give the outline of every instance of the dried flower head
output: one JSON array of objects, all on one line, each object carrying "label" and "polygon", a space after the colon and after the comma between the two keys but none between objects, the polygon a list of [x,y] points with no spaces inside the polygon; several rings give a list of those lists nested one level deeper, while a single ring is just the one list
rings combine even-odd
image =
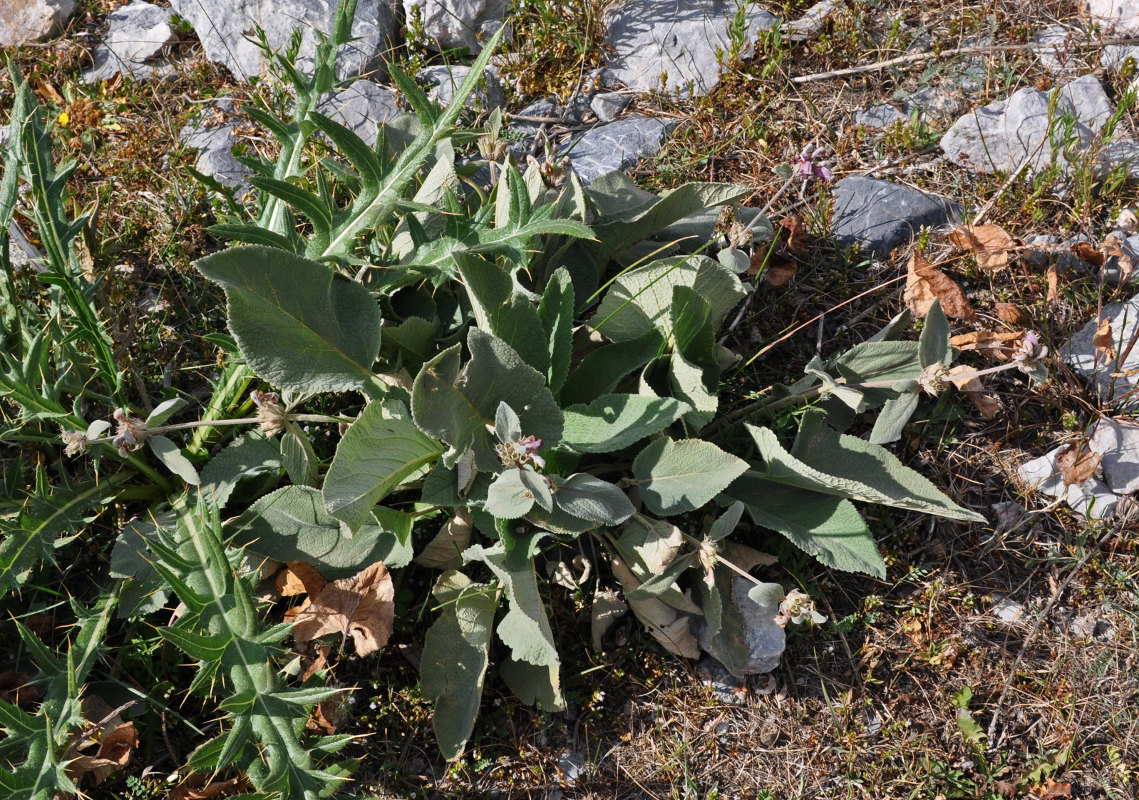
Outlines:
[{"label": "dried flower head", "polygon": [[948,379],[949,371],[945,364],[941,362],[935,362],[924,368],[922,373],[918,380],[919,385],[923,391],[931,395],[937,395],[946,389],[949,385]]},{"label": "dried flower head", "polygon": [[699,565],[704,572],[704,581],[707,586],[714,587],[715,581],[714,568],[718,559],[719,547],[717,542],[709,538],[705,538],[700,545],[697,556]]},{"label": "dried flower head", "polygon": [[64,454],[70,457],[73,457],[85,453],[89,442],[85,435],[80,433],[61,428],[60,431],[60,438],[65,444]]},{"label": "dried flower head", "polygon": [[785,626],[788,622],[800,624],[809,619],[814,623],[819,624],[826,621],[827,617],[817,611],[813,600],[809,595],[796,588],[787,593],[780,606],[780,613],[775,620],[781,627]]},{"label": "dried flower head", "polygon": [[126,409],[120,408],[113,411],[113,418],[117,424],[116,432],[112,439],[112,444],[117,447],[121,456],[126,457],[131,451],[139,449],[147,439],[150,434],[145,421],[131,417]]},{"label": "dried flower head", "polygon": [[285,431],[288,420],[287,412],[280,400],[279,395],[275,392],[261,392],[254,390],[250,396],[257,409],[256,416],[260,429],[269,439]]}]

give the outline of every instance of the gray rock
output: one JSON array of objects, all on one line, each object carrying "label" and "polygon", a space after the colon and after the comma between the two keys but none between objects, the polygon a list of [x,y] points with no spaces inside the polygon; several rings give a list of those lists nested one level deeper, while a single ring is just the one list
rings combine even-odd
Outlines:
[{"label": "gray rock", "polygon": [[[416,79],[422,85],[429,87],[428,94],[430,98],[444,106],[449,104],[458,89],[470,72],[471,67],[462,65],[448,66],[439,65],[425,68],[417,74]],[[492,68],[484,70],[484,81],[467,100],[465,107],[490,111],[505,106],[505,94],[499,78]]]},{"label": "gray rock", "polygon": [[852,175],[839,181],[834,186],[835,209],[831,230],[841,245],[861,244],[862,248],[880,257],[887,256],[894,248],[906,245],[916,236],[922,227],[940,227],[960,218],[961,208],[945,198],[926,194],[915,189],[885,181]]},{"label": "gray rock", "polygon": [[[1065,344],[1061,347],[1060,352],[1066,362],[1084,377],[1094,379],[1100,399],[1107,400],[1122,396],[1139,385],[1139,347],[1133,348],[1125,360],[1105,364],[1102,356],[1098,358],[1093,340],[1097,327],[1096,319],[1092,319]],[[1102,312],[1104,318],[1113,318],[1112,329],[1117,351],[1121,357],[1124,350],[1139,327],[1139,295],[1126,303],[1117,303],[1104,306]],[[1136,399],[1133,394],[1131,404],[1135,404]],[[1113,372],[1119,377],[1112,377]]]},{"label": "gray rock", "polygon": [[[614,55],[608,65],[617,80],[638,91],[661,89],[680,92],[683,97],[704,94],[719,81],[720,65],[717,54],[730,50],[729,21],[735,11],[735,3],[728,0],[631,0],[606,13],[603,20],[606,29],[605,38]],[[745,57],[750,55],[750,44],[759,32],[775,25],[777,17],[753,4],[748,10]]]},{"label": "gray rock", "polygon": [[379,126],[403,115],[393,92],[370,81],[360,79],[341,89],[334,90],[324,95],[318,103],[317,110],[348,128],[369,145],[374,145],[378,135]]},{"label": "gray rock", "polygon": [[908,113],[899,109],[894,105],[887,102],[871,106],[864,110],[854,111],[854,121],[855,125],[871,129],[891,128],[897,123],[907,124],[910,118]]},{"label": "gray rock", "polygon": [[1126,171],[1128,182],[1133,183],[1139,182],[1139,142],[1127,138],[1105,144],[1096,154],[1096,167],[1097,177],[1103,178],[1116,169],[1122,168]]},{"label": "gray rock", "polygon": [[966,102],[961,92],[937,86],[928,86],[913,93],[906,98],[906,105],[921,110],[925,115],[940,117],[953,117],[959,115],[965,106]]},{"label": "gray rock", "polygon": [[1096,478],[1092,478],[1080,484],[1069,485],[1065,501],[1076,512],[1082,514],[1089,519],[1098,520],[1107,519],[1114,515],[1118,502],[1118,498],[1104,482]]},{"label": "gray rock", "polygon": [[1120,73],[1127,67],[1128,59],[1132,60],[1134,66],[1139,68],[1139,45],[1107,45],[1102,48],[1099,56],[1101,65],[1112,73]]},{"label": "gray rock", "polygon": [[1050,451],[1045,455],[1025,463],[1018,468],[1018,475],[1031,490],[1040,492],[1053,497],[1059,497],[1067,495],[1067,489],[1056,462],[1058,456],[1066,447],[1060,446]]},{"label": "gray rock", "polygon": [[1077,47],[1086,41],[1085,35],[1062,24],[1056,24],[1042,30],[1033,38],[1033,43],[1041,46],[1035,51],[1042,66],[1051,73],[1057,75],[1071,72],[1078,68],[1080,61],[1078,57],[1082,51]]},{"label": "gray rock", "polygon": [[1084,4],[1085,11],[1092,20],[1102,25],[1108,30],[1124,35],[1128,34],[1139,33],[1139,0],[1087,0]]},{"label": "gray rock", "polygon": [[175,41],[176,36],[170,22],[173,11],[156,6],[141,0],[135,0],[128,5],[117,8],[108,15],[108,30],[102,44],[97,47],[94,56],[94,67],[83,74],[83,81],[89,83],[112,78],[121,72],[139,79],[144,79],[154,74],[160,68],[146,62],[160,53],[165,46]]},{"label": "gray rock", "polygon": [[567,786],[572,786],[582,775],[585,772],[586,764],[584,756],[580,753],[576,751],[566,751],[561,754],[558,760],[557,765],[560,771],[561,782]]},{"label": "gray rock", "polygon": [[992,610],[992,615],[1002,622],[1011,625],[1021,622],[1023,619],[1025,611],[1023,604],[1007,598],[1003,598]]},{"label": "gray rock", "polygon": [[238,125],[246,120],[236,114],[233,101],[227,98],[217,100],[184,126],[180,134],[180,140],[188,147],[198,150],[195,168],[204,174],[213,176],[223,185],[244,190],[249,185],[247,179],[251,173],[250,169],[235,158],[231,150],[237,142],[235,134]]},{"label": "gray rock", "polygon": [[1102,455],[1101,463],[1106,483],[1116,495],[1126,495],[1139,492],[1139,424],[1128,421],[1121,421],[1105,418],[1098,422],[1091,438],[1091,446]]},{"label": "gray rock", "polygon": [[483,41],[501,25],[507,5],[507,0],[402,0],[406,20],[417,20],[422,26],[422,33],[429,44],[437,50],[467,47],[473,55],[481,51]]},{"label": "gray rock", "polygon": [[77,7],[74,0],[0,0],[0,47],[16,46],[40,39],[60,30],[75,12]]},{"label": "gray rock", "polygon": [[[1030,172],[1037,172],[1053,164],[1068,165],[1063,150],[1070,145],[1083,149],[1089,147],[1113,109],[1098,80],[1089,74],[1062,88],[1054,106],[1048,93],[1032,88],[1020,89],[1009,98],[965,114],[942,137],[940,145],[951,162],[969,165],[981,172],[1011,171],[1026,161]],[[1071,132],[1076,141],[1067,142],[1060,139],[1064,134],[1062,119],[1066,113],[1075,119]]]},{"label": "gray rock", "polygon": [[[237,80],[247,80],[263,73],[266,67],[261,50],[246,38],[246,32],[259,28],[264,30],[269,45],[275,52],[286,49],[295,31],[301,31],[303,36],[296,66],[303,72],[312,72],[316,41],[315,29],[328,34],[332,29],[337,5],[336,0],[170,0],[174,11],[189,22],[196,32],[209,59],[226,66]],[[378,66],[389,47],[395,24],[394,16],[388,3],[381,0],[359,0],[352,26],[353,41],[341,47],[337,63],[337,75],[343,79],[362,74]]]},{"label": "gray rock", "polygon": [[623,113],[630,104],[633,98],[629,92],[607,92],[595,95],[590,102],[590,109],[602,123],[612,122]]},{"label": "gray rock", "polygon": [[642,115],[635,114],[605,125],[601,125],[575,137],[557,150],[556,159],[567,156],[581,181],[586,184],[610,172],[628,169],[636,165],[640,159],[658,152],[669,132],[669,127],[660,120]]},{"label": "gray rock", "polygon": [[744,638],[749,651],[749,659],[741,671],[745,675],[756,675],[770,672],[778,666],[786,643],[785,630],[774,621],[779,611],[778,607],[761,605],[752,600],[747,594],[755,584],[742,577],[733,577],[732,588],[733,601],[744,617]]},{"label": "gray rock", "polygon": [[705,656],[697,666],[696,673],[702,685],[708,687],[716,700],[726,705],[746,705],[747,687],[745,680],[731,674],[722,663],[712,656]]}]

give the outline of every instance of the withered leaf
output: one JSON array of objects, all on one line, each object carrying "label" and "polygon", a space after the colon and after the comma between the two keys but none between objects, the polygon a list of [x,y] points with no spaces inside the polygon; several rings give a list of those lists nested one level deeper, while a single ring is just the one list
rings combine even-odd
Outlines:
[{"label": "withered leaf", "polygon": [[304,562],[290,562],[276,575],[276,586],[280,594],[284,597],[306,594],[310,596],[316,595],[327,583],[326,579],[312,566]]},{"label": "withered leaf", "polygon": [[1058,282],[1059,284],[1058,272],[1055,266],[1049,266],[1046,272],[1047,294],[1047,301],[1050,305],[1054,303],[1059,299]]},{"label": "withered leaf", "polygon": [[106,779],[113,771],[126,765],[129,761],[132,750],[138,746],[138,737],[133,722],[119,724],[103,737],[94,756],[79,755],[67,764],[66,773],[71,780],[76,781],[84,775],[90,773],[97,785]]},{"label": "withered leaf", "polygon": [[974,319],[976,314],[961,288],[951,279],[938,269],[929,263],[921,253],[915,250],[911,256],[907,266],[907,279],[903,297],[907,306],[914,315],[920,318],[924,318],[935,300],[939,301],[943,310],[947,316],[960,319]]},{"label": "withered leaf", "polygon": [[1048,778],[1043,786],[1037,789],[1040,800],[1055,800],[1055,798],[1070,798],[1072,788],[1070,783],[1060,783]]},{"label": "withered leaf", "polygon": [[1109,317],[1102,320],[1097,329],[1093,337],[1093,344],[1096,350],[1097,356],[1102,355],[1106,360],[1111,361],[1116,358],[1115,342],[1111,326],[1112,318]]},{"label": "withered leaf", "polygon": [[1105,259],[1103,253],[1089,243],[1081,241],[1073,245],[1071,249],[1073,253],[1086,262],[1096,267],[1102,267]]},{"label": "withered leaf", "polygon": [[[648,629],[651,635],[663,646],[672,653],[688,658],[699,658],[700,650],[698,642],[690,628],[690,617],[654,597],[637,600],[627,599],[634,613]],[[641,583],[618,557],[613,557],[611,564],[613,574],[623,586],[626,594],[639,587]]]},{"label": "withered leaf", "polygon": [[351,577],[335,581],[324,586],[297,615],[293,633],[298,647],[303,647],[316,637],[339,632],[344,643],[350,633],[354,641],[356,653],[362,656],[378,651],[390,637],[394,621],[394,591],[389,573],[382,562],[377,562]]},{"label": "withered leaf", "polygon": [[170,791],[169,800],[213,800],[243,791],[248,788],[248,780],[243,776],[221,781],[211,781],[210,776],[199,773],[192,773],[181,783]]},{"label": "withered leaf", "polygon": [[999,413],[1000,407],[999,400],[994,396],[985,392],[984,387],[978,377],[974,376],[964,377],[965,374],[974,372],[973,368],[963,365],[958,365],[949,371],[949,380],[955,385],[957,389],[964,392],[968,395],[983,418],[992,420]]},{"label": "withered leaf", "polygon": [[950,338],[950,345],[962,351],[979,351],[993,360],[1002,361],[1008,360],[1015,346],[1024,336],[1025,331],[1005,332],[983,331],[974,331],[955,335]]},{"label": "withered leaf", "polygon": [[804,220],[799,215],[792,215],[779,221],[774,241],[758,249],[752,258],[749,274],[756,275],[762,271],[764,281],[771,287],[781,287],[797,274],[798,264],[793,255],[803,256],[807,253],[809,241]]},{"label": "withered leaf", "polygon": [[1121,273],[1120,284],[1127,284],[1134,269],[1134,263],[1127,251],[1123,249],[1122,244],[1116,236],[1109,236],[1102,245],[1102,251],[1105,257],[1109,259],[1114,258],[1117,266]]},{"label": "withered leaf", "polygon": [[994,311],[999,320],[1011,325],[1022,325],[1025,320],[1025,314],[1018,306],[1012,303],[1002,302],[997,302],[994,306]]},{"label": "withered leaf", "polygon": [[1101,461],[1101,455],[1086,444],[1070,445],[1057,456],[1056,463],[1060,469],[1065,485],[1080,484],[1092,478]]},{"label": "withered leaf", "polygon": [[749,572],[757,566],[769,566],[778,562],[778,557],[757,550],[746,545],[730,541],[721,543],[721,555],[745,572]]},{"label": "withered leaf", "polygon": [[1017,246],[1017,241],[1001,227],[993,224],[985,224],[976,226],[960,226],[950,236],[950,240],[959,248],[972,251],[979,267],[985,271],[995,272],[1008,266],[1010,254]]}]

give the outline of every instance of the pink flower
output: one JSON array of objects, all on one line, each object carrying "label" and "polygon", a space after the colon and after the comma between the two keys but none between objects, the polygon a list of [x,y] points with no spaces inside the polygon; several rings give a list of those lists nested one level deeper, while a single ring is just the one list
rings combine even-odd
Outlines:
[{"label": "pink flower", "polygon": [[825,148],[819,146],[813,147],[808,143],[794,161],[795,167],[801,176],[806,179],[813,176],[826,181],[833,180],[833,174],[824,162],[814,163],[825,154]]}]

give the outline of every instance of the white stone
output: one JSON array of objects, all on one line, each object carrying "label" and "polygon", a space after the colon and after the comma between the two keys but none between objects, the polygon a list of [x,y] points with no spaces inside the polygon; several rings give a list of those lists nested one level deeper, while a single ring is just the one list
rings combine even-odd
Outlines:
[{"label": "white stone", "polygon": [[[1072,145],[1079,151],[1089,147],[1114,110],[1097,78],[1089,74],[1062,87],[1054,103],[1048,93],[1032,88],[1020,89],[1007,99],[964,114],[943,136],[940,144],[949,160],[960,165],[969,165],[982,172],[1010,171],[1027,162],[1029,172],[1037,172],[1052,164],[1068,165],[1064,150]],[[1075,140],[1066,142],[1063,121],[1064,114],[1071,115],[1074,121],[1070,134]]]},{"label": "white stone", "polygon": [[162,49],[176,39],[170,20],[173,12],[169,9],[156,6],[141,0],[135,0],[130,4],[116,9],[108,15],[108,31],[102,43],[95,51],[95,67],[84,73],[83,80],[88,83],[111,78],[121,72],[145,79],[154,69],[143,63],[160,53]]},{"label": "white stone", "polygon": [[[1091,320],[1065,344],[1060,348],[1060,352],[1066,362],[1084,377],[1094,379],[1100,397],[1104,400],[1119,397],[1139,386],[1139,347],[1132,348],[1126,359],[1121,358],[1129,342],[1139,328],[1139,295],[1126,303],[1117,303],[1104,306],[1102,310],[1103,319],[1112,318],[1112,330],[1117,352],[1116,362],[1107,363],[1102,355],[1097,354],[1093,341],[1098,326],[1096,318]],[[1139,404],[1139,397],[1132,395],[1130,405]]]},{"label": "white stone", "polygon": [[1066,497],[1067,504],[1075,511],[1092,520],[1100,520],[1110,518],[1115,512],[1118,502],[1118,498],[1106,483],[1096,478],[1092,478],[1084,483],[1069,485]]},{"label": "white stone", "polygon": [[59,30],[75,12],[77,7],[74,0],[0,0],[0,47],[16,46],[42,38]]},{"label": "white stone", "polygon": [[590,102],[590,109],[603,124],[613,121],[628,107],[632,100],[632,94],[625,92],[608,92],[595,95]]},{"label": "white stone", "polygon": [[[470,66],[457,65],[453,66],[433,66],[425,68],[417,74],[416,79],[420,84],[431,87],[428,92],[430,98],[444,107],[449,105],[456,92],[471,71]],[[488,111],[505,106],[505,94],[501,83],[493,68],[487,68],[484,72],[484,79],[468,99],[465,105],[469,108],[477,108]]]},{"label": "white stone", "polygon": [[1045,455],[1025,463],[1018,468],[1018,475],[1029,489],[1043,493],[1053,497],[1065,496],[1068,492],[1056,462],[1058,456],[1067,446],[1060,446],[1050,451]]},{"label": "white stone", "polygon": [[1130,34],[1139,33],[1139,0],[1085,0],[1084,7],[1088,15],[1092,20],[1101,24],[1109,30],[1119,34]]},{"label": "white stone", "polygon": [[413,20],[418,16],[422,26],[422,31],[429,45],[438,50],[467,47],[471,53],[479,53],[489,33],[501,23],[507,7],[507,0],[402,0],[406,20]]},{"label": "white stone", "polygon": [[585,185],[608,173],[632,168],[643,157],[657,153],[668,133],[668,126],[658,119],[638,114],[632,114],[614,122],[593,128],[559,148],[556,158],[567,156],[579,178]]},{"label": "white stone", "polygon": [[1116,495],[1125,495],[1139,492],[1139,424],[1128,420],[1117,420],[1105,418],[1098,422],[1089,443],[1102,457],[1101,463],[1106,483]]},{"label": "white stone", "polygon": [[401,115],[395,93],[368,80],[358,80],[346,87],[334,90],[321,97],[316,110],[345,126],[371,146],[375,144],[380,126]]},{"label": "white stone", "polygon": [[1139,45],[1105,45],[1100,52],[1100,64],[1111,72],[1120,73],[1126,66],[1129,58],[1139,68]]},{"label": "white stone", "polygon": [[[638,91],[677,90],[684,96],[704,94],[718,82],[721,65],[717,54],[730,51],[729,22],[735,11],[735,4],[726,0],[631,0],[606,13],[603,19],[606,29],[605,40],[614,53],[609,65],[615,79]],[[771,28],[776,22],[775,16],[755,5],[748,5],[746,43],[742,56],[749,56],[758,32]]]},{"label": "white stone", "polygon": [[[263,29],[269,46],[275,51],[286,50],[295,31],[302,31],[302,41],[295,65],[303,72],[312,72],[316,41],[315,31],[331,33],[338,0],[170,0],[174,11],[189,22],[196,32],[209,59],[226,66],[238,81],[260,76],[267,69],[261,50],[246,34],[258,28]],[[351,29],[353,41],[341,46],[337,62],[337,73],[340,78],[352,77],[376,68],[387,52],[394,27],[394,17],[389,4],[380,0],[359,0]]]},{"label": "white stone", "polygon": [[1033,44],[1041,45],[1035,52],[1043,67],[1053,74],[1058,75],[1066,73],[1070,74],[1081,66],[1083,59],[1080,58],[1084,51],[1080,46],[1086,43],[1086,35],[1060,23],[1041,30],[1033,40]]},{"label": "white stone", "polygon": [[250,174],[250,169],[239,161],[231,152],[236,142],[236,129],[243,118],[236,116],[233,101],[227,98],[221,98],[205,109],[187,124],[180,133],[180,139],[185,145],[198,151],[195,167],[199,172],[212,176],[225,186],[242,189],[248,186],[247,178]]},{"label": "white stone", "polygon": [[1002,622],[1010,625],[1015,624],[1021,621],[1024,615],[1024,606],[1020,603],[1007,598],[1004,598],[993,608],[991,614]]}]

